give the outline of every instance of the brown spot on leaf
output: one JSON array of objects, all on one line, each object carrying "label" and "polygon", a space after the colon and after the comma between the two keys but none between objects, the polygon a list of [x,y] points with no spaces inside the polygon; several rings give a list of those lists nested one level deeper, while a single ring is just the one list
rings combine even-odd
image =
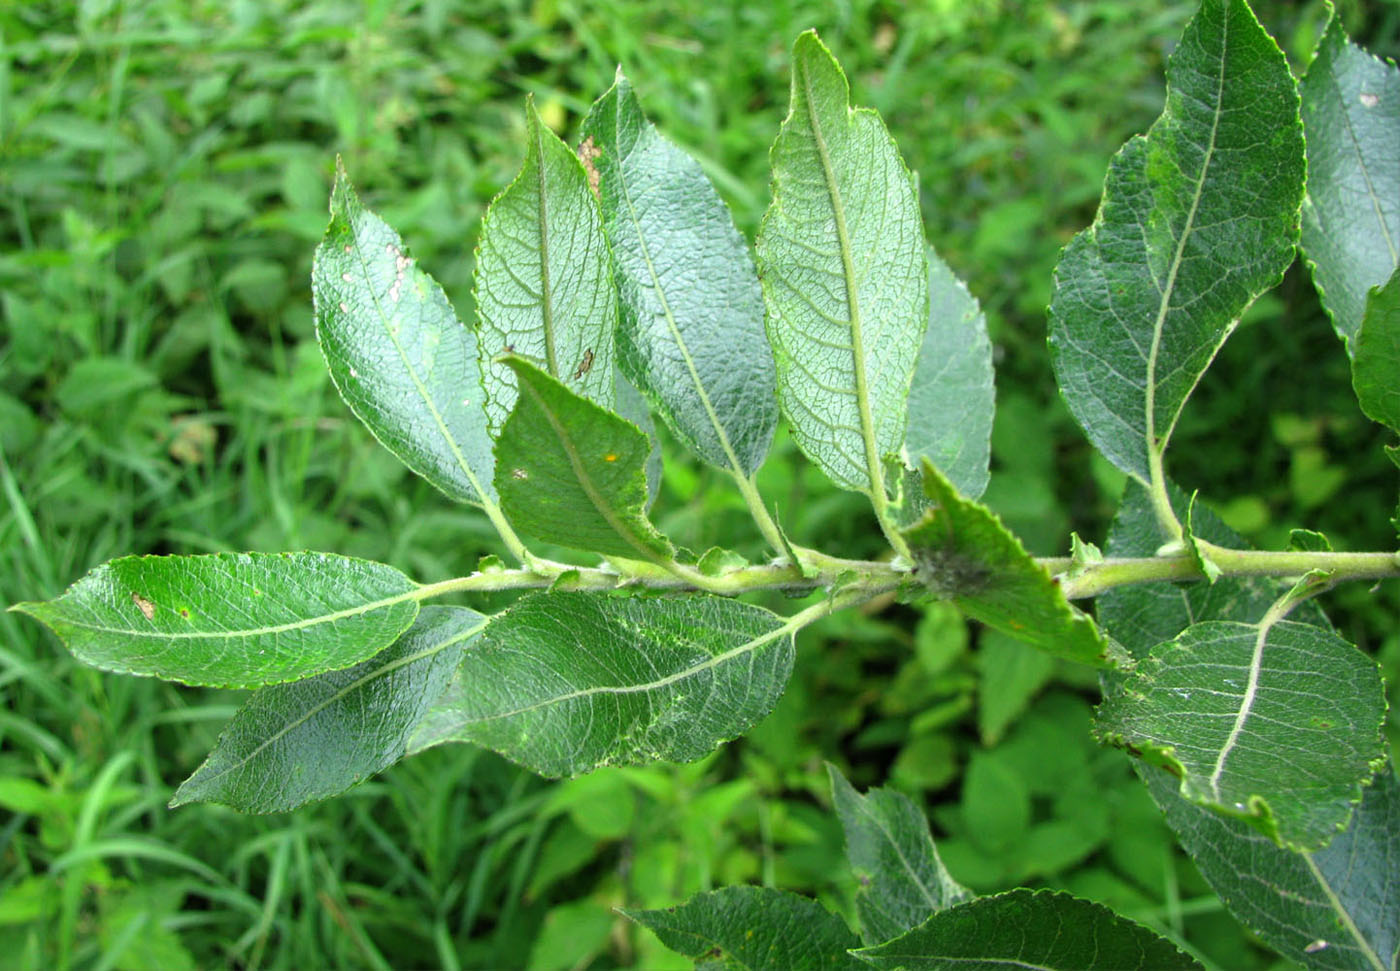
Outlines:
[{"label": "brown spot on leaf", "polygon": [[587,174],[590,187],[596,198],[600,196],[600,183],[599,174],[595,165],[595,160],[601,156],[602,151],[594,142],[592,136],[588,136],[579,146],[578,155],[584,166]]},{"label": "brown spot on leaf", "polygon": [[580,380],[588,373],[592,366],[594,359],[594,351],[590,348],[585,350],[584,354],[574,375],[574,380]]},{"label": "brown spot on leaf", "polygon": [[155,605],[149,600],[135,592],[130,595],[133,602],[138,608],[147,620],[152,620],[155,612]]}]

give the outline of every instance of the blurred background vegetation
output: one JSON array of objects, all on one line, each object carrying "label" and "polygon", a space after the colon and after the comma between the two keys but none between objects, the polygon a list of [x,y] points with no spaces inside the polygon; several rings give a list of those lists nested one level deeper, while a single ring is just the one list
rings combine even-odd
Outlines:
[{"label": "blurred background vegetation", "polygon": [[[1141,0],[962,0],[809,2],[560,0],[44,0],[0,5],[0,603],[52,597],[96,563],[121,554],[317,548],[389,561],[426,582],[468,572],[497,545],[483,518],[449,503],[376,445],[335,397],[314,340],[308,279],[336,154],[470,320],[472,255],[480,212],[521,163],[525,93],[567,139],[621,61],[660,128],[700,159],[750,237],[767,203],[767,148],[786,108],[788,44],[814,25],[850,72],[856,100],[879,108],[920,181],[927,234],[988,309],[1000,368],[991,502],[1036,553],[1064,553],[1071,529],[1101,540],[1122,476],[1094,457],[1056,398],[1044,346],[1044,312],[1058,249],[1091,220],[1109,156],[1161,110],[1164,60],[1194,4]],[[860,787],[890,783],[924,801],[954,876],[981,891],[1024,884],[1072,888],[1162,929],[1220,970],[1283,968],[1229,917],[1170,838],[1120,753],[1096,749],[1087,733],[1095,679],[965,623],[946,609],[891,606],[829,621],[801,636],[797,674],[780,708],[751,735],[696,765],[608,771],[553,785],[465,745],[432,750],[319,807],[259,819],[212,806],[165,809],[172,788],[200,762],[241,695],[102,674],[76,665],[53,639],[13,613],[0,617],[0,964],[22,969],[343,968],[684,968],[612,906],[661,906],[726,882],[769,883],[812,894],[849,916],[851,888],[821,760],[838,761]],[[1346,360],[1298,266],[1235,334],[1187,412],[1172,454],[1172,472],[1254,542],[1278,546],[1295,524],[1327,531],[1338,548],[1392,548],[1395,474],[1350,395]],[[781,435],[760,482],[795,538],[853,556],[881,545],[858,497],[829,488]],[[688,546],[762,551],[736,494],[668,442],[659,526]],[[1335,593],[1335,619],[1400,681],[1395,592]],[[1257,0],[1259,12],[1301,72],[1327,13],[1322,1]],[[1400,51],[1400,6],[1351,0],[1340,9],[1353,35],[1381,55]]]}]

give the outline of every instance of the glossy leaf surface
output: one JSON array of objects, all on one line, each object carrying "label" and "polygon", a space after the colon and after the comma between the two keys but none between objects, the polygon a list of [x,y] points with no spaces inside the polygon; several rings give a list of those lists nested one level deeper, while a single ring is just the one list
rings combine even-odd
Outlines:
[{"label": "glossy leaf surface", "polygon": [[601,217],[584,169],[572,151],[541,121],[531,101],[527,109],[527,154],[520,174],[492,203],[482,223],[474,280],[480,331],[486,415],[493,434],[498,435],[517,397],[515,372],[496,356],[508,350],[531,359],[574,392],[610,409],[613,403],[613,334],[616,324],[616,298]]},{"label": "glossy leaf surface", "polygon": [[770,888],[734,886],[696,895],[682,905],[661,910],[622,910],[624,914],[651,930],[669,948],[696,960],[696,967],[708,971],[757,971],[761,969],[802,969],[806,971],[862,971],[866,966],[847,952],[860,944],[843,921],[813,900]]},{"label": "glossy leaf surface", "polygon": [[331,200],[331,221],[314,257],[312,280],[317,335],[334,384],[349,407],[381,442],[409,467],[453,499],[473,503],[493,500],[491,442],[486,426],[475,334],[459,321],[441,288],[409,255],[399,235],[360,202],[343,168],[339,166]]},{"label": "glossy leaf surface", "polygon": [[339,793],[392,764],[405,754],[408,738],[446,686],[471,639],[484,627],[488,619],[468,608],[427,606],[398,641],[366,662],[290,684],[263,687],[238,711],[207,759],[176,791],[171,806],[198,801],[220,802],[246,813],[282,812]]},{"label": "glossy leaf surface", "polygon": [[771,151],[774,200],[763,221],[756,247],[767,310],[767,328],[777,363],[779,402],[800,448],[839,486],[869,493],[883,482],[882,460],[903,446],[909,388],[928,321],[928,275],[921,221],[913,181],[877,112],[850,108],[848,84],[842,70],[814,32],[807,31],[794,43],[790,110]]},{"label": "glossy leaf surface", "polygon": [[658,760],[694,761],[744,732],[771,710],[784,689],[793,664],[792,634],[781,618],[764,609],[721,598],[704,595],[670,599],[636,599],[587,592],[558,592],[525,597],[497,617],[463,660],[453,683],[430,718],[431,728],[413,741],[414,750],[449,740],[473,742],[492,749],[546,776],[574,775],[606,765],[644,763]]},{"label": "glossy leaf surface", "polygon": [[929,506],[921,520],[903,533],[917,562],[916,577],[936,595],[953,600],[966,614],[1051,654],[1101,667],[1110,664],[1108,646],[1091,619],[1067,601],[1049,572],[1029,555],[1021,544],[985,506],[960,496],[938,470],[925,460],[922,475]]},{"label": "glossy leaf surface", "polygon": [[1208,621],[1192,625],[1175,639],[1155,648],[1099,707],[1096,731],[1105,742],[1129,749],[1149,761],[1170,766],[1185,798],[1250,820],[1267,835],[1292,849],[1311,850],[1326,844],[1347,821],[1362,786],[1385,756],[1382,728],[1387,706],[1376,663],[1334,633],[1294,621],[1273,622],[1269,614],[1262,623]]},{"label": "glossy leaf surface", "polygon": [[899,939],[855,952],[878,969],[893,971],[1001,971],[1010,967],[1041,971],[1200,971],[1200,965],[1150,929],[1118,916],[1102,905],[1059,892],[1018,890],[982,898],[942,911]]},{"label": "glossy leaf surface", "polygon": [[1249,302],[1276,283],[1294,257],[1305,168],[1297,92],[1285,58],[1242,0],[1204,0],[1168,62],[1166,109],[1146,136],[1131,139],[1112,161],[1096,222],[1067,246],[1056,271],[1049,340],[1056,376],[1065,400],[1095,446],[1119,468],[1142,481],[1150,481],[1152,464],[1165,447],[1186,400]]},{"label": "glossy leaf surface", "polygon": [[762,297],[747,243],[735,227],[731,215],[696,161],[658,133],[647,119],[629,82],[620,72],[612,88],[596,102],[584,123],[581,155],[594,173],[618,274],[622,313],[618,337],[621,368],[677,436],[704,461],[746,476],[754,473],[765,457],[777,422],[773,357],[764,334]]},{"label": "glossy leaf surface", "polygon": [[1354,340],[1365,313],[1368,290],[1390,279],[1400,264],[1400,126],[1400,69],[1368,54],[1347,39],[1341,20],[1334,15],[1300,86],[1308,156],[1308,196],[1303,209],[1302,243],[1323,301],[1339,334],[1349,342]]},{"label": "glossy leaf surface", "polygon": [[872,789],[862,797],[834,766],[828,765],[834,807],[845,832],[846,854],[858,883],[856,902],[863,940],[868,944],[888,941],[925,922],[932,914],[970,898],[972,893],[955,882],[944,867],[932,839],[924,812],[903,794],[888,788]]},{"label": "glossy leaf surface", "polygon": [[517,376],[519,397],[497,443],[497,488],[504,513],[516,527],[539,538],[573,548],[643,560],[671,556],[671,545],[646,519],[647,487],[645,468],[652,447],[646,435],[630,422],[574,393],[557,380],[517,356],[504,359]]},{"label": "glossy leaf surface", "polygon": [[52,628],[80,661],[105,670],[210,686],[251,687],[291,681],[354,665],[388,647],[415,619],[419,606],[412,596],[418,586],[398,570],[382,564],[332,554],[305,552],[122,557],[95,568],[55,600],[16,606]]}]

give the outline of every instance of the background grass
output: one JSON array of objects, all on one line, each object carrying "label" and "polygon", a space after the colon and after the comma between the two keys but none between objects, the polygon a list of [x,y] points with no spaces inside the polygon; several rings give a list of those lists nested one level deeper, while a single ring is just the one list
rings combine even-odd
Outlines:
[{"label": "background grass", "polygon": [[[0,8],[0,603],[52,597],[93,565],[123,553],[318,548],[389,561],[427,582],[466,572],[497,545],[483,518],[450,504],[379,449],[335,397],[313,338],[308,282],[335,154],[470,320],[472,251],[480,212],[520,165],[525,93],[566,138],[623,62],[653,120],[703,163],[750,237],[767,203],[767,147],[786,108],[788,44],[813,25],[849,70],[857,99],[880,109],[920,181],[927,234],[988,308],[1000,366],[991,501],[1036,552],[1063,552],[1070,529],[1101,538],[1122,478],[1093,455],[1056,399],[1043,342],[1051,270],[1060,247],[1091,219],[1109,156],[1161,110],[1163,61],[1193,5],[1102,0],[927,0],[923,3],[578,2],[58,0]],[[834,619],[800,638],[798,672],[779,709],[747,738],[696,765],[608,771],[553,785],[465,745],[432,750],[327,803],[284,815],[245,818],[215,805],[166,810],[172,788],[200,762],[242,695],[105,675],[76,665],[48,635],[13,613],[0,617],[0,953],[13,968],[683,968],[609,907],[665,905],[724,882],[764,882],[816,895],[849,915],[851,890],[821,760],[839,761],[860,787],[891,782],[925,802],[954,875],[981,891],[1024,883],[1072,888],[1150,922],[1224,969],[1283,967],[1236,926],[1173,843],[1121,757],[1088,741],[1093,678],[973,628],[943,608],[888,607]],[[1253,541],[1277,545],[1293,524],[1327,530],[1339,548],[1387,548],[1396,481],[1350,396],[1345,359],[1297,268],[1235,335],[1186,413],[1171,468]],[[795,537],[854,555],[876,552],[879,538],[857,498],[829,488],[781,435],[760,482]],[[761,549],[736,495],[669,444],[659,525],[689,546]],[[1393,591],[1335,594],[1344,630],[1400,676]],[[1326,12],[1320,1],[1265,0],[1258,9],[1301,71]],[[1396,54],[1400,9],[1380,1],[1341,5],[1351,31],[1379,53]]]}]

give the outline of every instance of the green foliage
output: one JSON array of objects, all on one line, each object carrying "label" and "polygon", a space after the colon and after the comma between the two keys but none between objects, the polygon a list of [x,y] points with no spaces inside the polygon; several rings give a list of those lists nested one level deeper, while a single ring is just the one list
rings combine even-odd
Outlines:
[{"label": "green foliage", "polygon": [[[865,3],[825,10],[778,3],[733,18],[717,7],[682,15],[665,5],[504,8],[464,22],[447,3],[357,11],[256,0],[228,14],[155,1],[87,7],[60,21],[34,6],[0,13],[5,39],[0,141],[5,158],[0,464],[4,599],[36,601],[122,550],[337,549],[430,580],[467,574],[480,556],[512,545],[382,452],[335,400],[316,342],[304,280],[335,148],[438,279],[472,335],[472,222],[535,141],[518,93],[537,91],[535,135],[575,182],[587,176],[547,131],[573,129],[588,107],[569,93],[597,89],[621,58],[683,166],[692,157],[750,235],[766,203],[763,168],[786,64],[774,41],[814,24],[845,63],[854,99],[880,108],[918,179],[929,235],[983,300],[1002,386],[987,503],[1033,552],[1060,551],[1070,527],[1096,537],[1122,479],[1070,435],[1068,413],[1045,394],[1041,325],[1056,249],[1087,219],[1109,149],[1160,104],[1153,75],[1188,11],[1180,4],[1149,12],[1106,3],[931,5],[893,14]],[[4,615],[1,804],[15,814],[0,888],[0,939],[19,966],[439,966],[684,967],[608,908],[654,909],[725,883],[767,883],[815,893],[829,910],[851,917],[855,884],[841,876],[838,821],[810,805],[826,788],[819,760],[839,752],[866,784],[888,777],[934,817],[943,857],[959,881],[987,892],[1022,882],[1074,889],[1186,942],[1216,968],[1265,967],[1171,838],[1119,755],[1088,742],[1090,672],[984,631],[969,634],[948,604],[876,601],[807,629],[785,697],[744,739],[693,765],[610,769],[548,787],[475,746],[435,746],[337,800],[265,820],[194,808],[168,814],[159,807],[245,698],[84,673],[31,626]],[[1212,497],[1231,497],[1224,518],[1264,547],[1280,548],[1299,521],[1325,531],[1336,550],[1389,546],[1393,478],[1360,414],[1350,416],[1345,356],[1330,354],[1306,278],[1293,274],[1249,313],[1180,419],[1173,472],[1202,491],[1188,524],[1207,544],[1243,545],[1206,527]],[[572,572],[535,557],[540,587],[598,583],[615,569],[657,587],[788,585],[816,571],[847,605],[882,589],[815,560],[787,573],[744,565],[771,552],[881,556],[863,496],[835,492],[779,429],[751,496],[735,474],[689,463],[663,428],[648,448],[669,463],[652,521],[680,544],[674,569],[625,561]],[[984,431],[959,412],[991,417],[990,352],[931,325],[918,356],[902,454],[884,456],[893,516],[903,516],[897,468],[927,455],[966,496],[980,493],[987,464],[941,465],[985,447]],[[1388,895],[1357,888],[1339,918],[1225,883],[1210,876],[1249,926],[1292,928],[1265,938],[1300,962],[1344,968],[1387,954]],[[1363,823],[1375,782],[1348,830],[1305,858],[1240,823],[1240,859],[1319,872],[1343,888],[1353,833],[1365,859],[1388,858]],[[1160,606],[1246,589],[1242,624],[1254,624],[1286,589],[1229,572],[1214,585],[1116,587],[1100,599],[1099,620],[1137,656],[1176,636],[1184,622],[1145,642],[1118,632],[1103,609],[1114,596],[1161,592]],[[1338,630],[1400,675],[1388,623],[1393,597],[1354,585],[1333,595]],[[332,697],[352,672],[389,669],[405,640],[357,666],[259,690],[229,727],[230,744],[271,698]],[[1300,76],[1322,24],[1318,2],[1286,8],[1259,6]],[[387,725],[383,743],[322,760],[330,792],[417,748]],[[548,370],[546,352],[481,329],[475,397],[488,397],[506,343]],[[598,382],[586,396],[610,408],[605,349],[586,342],[554,377]],[[363,687],[440,683],[435,659],[388,670]],[[957,347],[970,351],[965,395],[947,373],[922,385],[920,374]],[[1385,19],[1342,8],[1373,50],[1387,50]],[[1174,538],[1148,495],[1145,558]],[[355,690],[308,719],[355,716]],[[1330,888],[1307,874],[1291,891],[1325,903]],[[652,433],[620,381],[617,412]],[[962,305],[940,312],[935,271],[930,321],[970,318]],[[516,571],[486,559],[475,591]],[[499,593],[471,593],[483,616],[508,606]],[[750,594],[783,615],[794,611],[778,594]],[[1262,383],[1307,367],[1308,382]],[[1178,800],[1209,823],[1237,824]],[[751,523],[769,505],[783,524]],[[410,722],[419,706],[386,705]],[[1291,616],[1321,621],[1308,603]]]}]

